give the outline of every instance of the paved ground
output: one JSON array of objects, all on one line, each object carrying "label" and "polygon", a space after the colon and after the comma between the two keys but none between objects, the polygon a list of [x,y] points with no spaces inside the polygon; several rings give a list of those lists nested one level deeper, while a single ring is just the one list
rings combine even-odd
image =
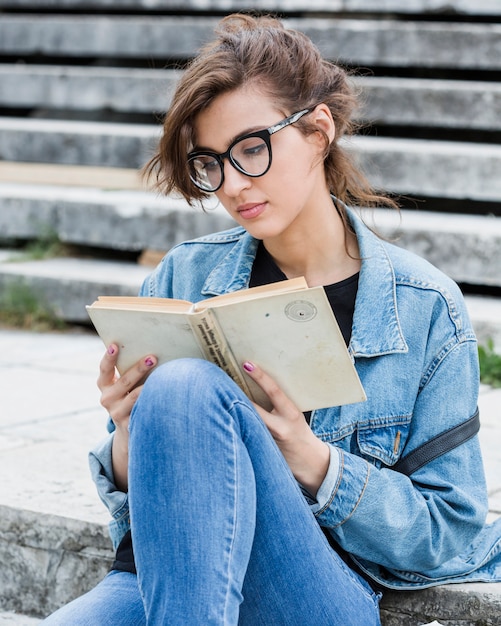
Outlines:
[{"label": "paved ground", "polygon": [[[23,507],[36,511],[63,515],[91,521],[106,521],[107,515],[96,494],[87,469],[87,450],[105,435],[106,413],[99,405],[99,393],[95,384],[99,361],[104,350],[100,339],[88,332],[38,334],[20,331],[0,329],[0,367],[2,402],[0,418],[0,504]],[[480,396],[481,438],[488,481],[492,516],[501,514],[501,389],[482,387]]]}]

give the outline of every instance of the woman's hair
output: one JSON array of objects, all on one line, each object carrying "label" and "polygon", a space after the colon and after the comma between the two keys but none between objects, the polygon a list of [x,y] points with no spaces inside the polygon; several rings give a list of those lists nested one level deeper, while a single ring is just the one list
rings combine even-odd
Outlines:
[{"label": "woman's hair", "polygon": [[[323,59],[319,51],[309,38],[297,30],[286,29],[280,21],[271,17],[257,17],[241,14],[233,14],[223,19],[216,29],[216,39],[205,46],[182,74],[163,124],[163,133],[156,154],[146,166],[146,174],[156,176],[157,188],[164,193],[178,192],[191,204],[207,196],[190,181],[186,155],[194,146],[194,121],[197,115],[209,106],[218,96],[251,84],[263,94],[269,96],[284,115],[324,103],[330,108],[336,128],[336,137],[331,144],[325,135],[324,168],[329,191],[343,202],[360,206],[395,205],[392,200],[375,192],[363,174],[339,143],[339,139],[354,132],[353,114],[359,104],[345,70]],[[305,135],[319,130],[316,126],[308,122],[306,116],[295,124]]]}]

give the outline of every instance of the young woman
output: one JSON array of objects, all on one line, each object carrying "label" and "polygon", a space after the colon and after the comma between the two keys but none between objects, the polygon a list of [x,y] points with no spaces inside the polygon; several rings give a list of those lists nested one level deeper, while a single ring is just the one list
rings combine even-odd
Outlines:
[{"label": "young woman", "polygon": [[309,39],[271,19],[235,15],[221,21],[216,40],[205,48],[182,76],[166,119],[158,153],[150,165],[163,192],[180,192],[191,204],[215,196],[237,223],[238,228],[181,244],[171,251],[143,285],[141,295],[197,300],[261,284],[304,276],[309,286],[324,286],[368,397],[367,402],[301,413],[274,381],[274,372],[263,371],[250,355],[242,368],[270,396],[273,411],[254,405],[220,369],[201,360],[185,359],[157,367],[155,354],[148,355],[119,379],[114,372],[119,347],[111,345],[102,360],[99,379],[103,406],[110,412],[114,433],[91,454],[91,467],[101,496],[112,514],[111,534],[118,554],[112,571],[95,589],[49,617],[46,624],[288,625],[368,626],[380,624],[378,604],[382,589],[423,587],[448,581],[498,579],[500,567],[491,558],[500,529],[483,530],[487,501],[477,431],[478,362],[475,339],[458,286],[428,263],[376,237],[349,206],[392,205],[375,194],[341,147],[340,139],[349,132],[356,100],[343,70],[323,60]]}]

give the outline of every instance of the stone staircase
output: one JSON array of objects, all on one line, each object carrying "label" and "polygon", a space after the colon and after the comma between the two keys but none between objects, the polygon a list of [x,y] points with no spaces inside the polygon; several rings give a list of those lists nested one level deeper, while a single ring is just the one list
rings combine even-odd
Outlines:
[{"label": "stone staircase", "polygon": [[[149,159],[159,133],[159,118],[166,109],[183,66],[209,37],[220,15],[248,8],[281,13],[289,25],[301,29],[316,42],[324,54],[350,68],[362,68],[355,81],[364,94],[364,106],[358,118],[368,126],[348,144],[376,185],[401,196],[402,215],[384,211],[366,212],[366,220],[381,232],[432,261],[462,285],[480,341],[492,338],[501,350],[501,3],[497,0],[253,0],[27,0],[0,0],[0,246],[0,296],[22,282],[61,319],[87,325],[86,305],[102,294],[134,294],[150,268],[148,259],[155,259],[179,241],[231,226],[231,221],[218,206],[204,215],[175,198],[161,198],[146,188],[137,171]],[[501,624],[499,597],[493,601],[465,591],[467,600],[447,617],[446,625]],[[15,260],[20,244],[55,236],[67,247],[67,256],[44,260]],[[421,615],[411,599],[388,597],[385,626],[411,626]],[[0,595],[0,605],[35,614],[37,606],[10,602],[11,589]],[[440,602],[440,590],[425,596],[423,602]],[[470,606],[483,607],[477,615]]]},{"label": "stone staircase", "polygon": [[[140,0],[94,2],[90,0],[0,0],[0,236],[6,245],[54,234],[65,244],[92,249],[92,258],[75,265],[70,259],[22,264],[5,261],[0,265],[0,285],[5,289],[21,278],[62,317],[72,322],[87,323],[84,304],[102,292],[134,293],[145,272],[135,266],[136,259],[145,249],[163,252],[180,240],[231,225],[220,209],[203,216],[178,200],[158,198],[143,187],[137,172],[151,154],[159,132],[159,116],[165,111],[183,64],[210,35],[220,15],[249,6],[239,0],[191,0],[187,2]],[[374,223],[388,236],[401,232],[400,243],[425,255],[463,284],[467,295],[472,294],[480,339],[493,333],[497,344],[500,336],[486,312],[496,307],[501,280],[500,226],[501,202],[501,9],[496,1],[471,2],[346,0],[341,2],[295,0],[251,3],[255,9],[281,11],[289,24],[309,34],[325,54],[349,67],[364,68],[355,80],[363,91],[365,104],[359,118],[370,125],[349,143],[375,184],[402,196],[404,211],[400,221],[377,215]],[[102,270],[91,270],[104,256],[111,271],[110,250],[121,253],[116,275],[128,275],[126,281],[106,280]],[[67,300],[67,280],[57,281],[58,265],[72,283],[73,305]],[[95,272],[103,278],[93,286]]]}]

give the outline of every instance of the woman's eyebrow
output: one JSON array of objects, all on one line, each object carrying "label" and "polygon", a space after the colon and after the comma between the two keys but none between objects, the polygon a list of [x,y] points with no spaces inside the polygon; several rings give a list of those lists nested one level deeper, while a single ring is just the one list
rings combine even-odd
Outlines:
[{"label": "woman's eyebrow", "polygon": [[[263,130],[268,127],[258,126],[251,127],[231,137],[227,145],[227,149],[231,145],[237,140],[249,134]],[[207,146],[203,146],[195,145],[193,151],[197,151],[206,150],[210,152],[216,152],[215,150]],[[225,152],[226,150],[222,151]]]},{"label": "woman's eyebrow", "polygon": [[264,128],[267,128],[262,126],[257,126],[251,127],[247,129],[243,132],[241,132],[230,139],[228,146],[232,144],[232,143],[240,138],[257,131],[264,130]]}]

